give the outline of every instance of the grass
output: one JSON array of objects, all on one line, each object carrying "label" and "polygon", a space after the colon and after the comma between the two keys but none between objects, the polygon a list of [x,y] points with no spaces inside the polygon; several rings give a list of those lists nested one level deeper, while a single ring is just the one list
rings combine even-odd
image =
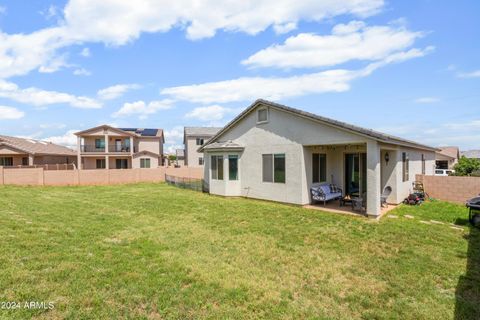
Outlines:
[{"label": "grass", "polygon": [[[0,259],[0,301],[41,301],[54,303],[55,309],[0,309],[0,319],[113,319],[117,318],[136,319],[256,319],[327,319],[474,319],[479,313],[480,264],[479,259],[480,233],[463,225],[460,230],[451,228],[448,222],[463,222],[467,215],[466,209],[461,206],[438,202],[426,203],[419,207],[401,207],[389,213],[399,217],[375,221],[279,204],[247,199],[226,199],[160,184],[139,184],[135,185],[94,187],[0,187],[0,239],[2,251]],[[431,219],[446,223],[427,225],[418,221]],[[415,219],[407,219],[404,215],[413,215]]]}]

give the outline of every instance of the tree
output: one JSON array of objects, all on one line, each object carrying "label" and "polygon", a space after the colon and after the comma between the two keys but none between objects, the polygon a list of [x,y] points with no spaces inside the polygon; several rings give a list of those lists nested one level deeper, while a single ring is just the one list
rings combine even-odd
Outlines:
[{"label": "tree", "polygon": [[472,158],[468,158],[464,156],[462,156],[454,167],[455,173],[455,175],[460,176],[468,176],[473,175],[471,174],[480,170],[480,160]]}]

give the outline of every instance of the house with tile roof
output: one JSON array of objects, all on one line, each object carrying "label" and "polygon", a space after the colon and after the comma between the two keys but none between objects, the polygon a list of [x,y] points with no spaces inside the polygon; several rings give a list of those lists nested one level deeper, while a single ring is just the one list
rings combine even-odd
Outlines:
[{"label": "house with tile roof", "polygon": [[102,125],[75,133],[77,137],[77,156],[80,169],[117,169],[140,168],[155,168],[163,165],[164,161],[163,153],[164,137],[163,129],[131,128],[116,128],[106,125]]},{"label": "house with tile roof", "polygon": [[381,215],[382,193],[386,195],[386,203],[397,204],[402,202],[412,191],[417,174],[433,175],[435,167],[435,153],[437,149],[420,143],[331,119],[276,103],[259,99],[248,107],[197,150],[203,152],[205,160],[204,174],[205,184],[212,194],[227,196],[240,196],[303,205],[308,205],[335,194],[334,199],[341,199],[340,204],[350,200],[365,206],[368,216],[377,217]]},{"label": "house with tile roof", "polygon": [[0,135],[0,166],[8,167],[17,166],[34,166],[62,164],[75,164],[77,159],[75,151],[69,148],[45,141],[27,138],[23,138],[10,136]]},{"label": "house with tile roof", "polygon": [[436,152],[436,168],[439,169],[453,169],[453,168],[457,162],[458,164],[458,160],[460,157],[460,152],[458,147],[454,146],[448,146],[444,147],[439,147],[439,151]]}]

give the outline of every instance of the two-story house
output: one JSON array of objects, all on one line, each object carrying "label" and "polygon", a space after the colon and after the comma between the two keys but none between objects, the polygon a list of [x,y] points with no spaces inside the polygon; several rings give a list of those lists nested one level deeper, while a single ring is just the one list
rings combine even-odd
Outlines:
[{"label": "two-story house", "polygon": [[202,167],[204,163],[203,153],[199,153],[197,150],[218,132],[223,128],[217,127],[184,127],[184,144],[185,148],[184,155],[184,159],[185,166],[194,167]]},{"label": "two-story house", "polygon": [[77,153],[79,168],[84,169],[116,169],[139,168],[155,168],[163,164],[163,151],[164,137],[162,129],[124,128],[116,128],[106,125],[103,125],[82,131],[76,133],[77,139]]}]

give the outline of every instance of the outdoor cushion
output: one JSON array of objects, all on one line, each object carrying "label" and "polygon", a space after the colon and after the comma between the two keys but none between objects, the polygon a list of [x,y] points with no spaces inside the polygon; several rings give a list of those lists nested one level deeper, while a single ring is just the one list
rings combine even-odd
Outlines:
[{"label": "outdoor cushion", "polygon": [[340,188],[335,188],[336,192],[332,192],[332,189],[329,184],[323,183],[325,184],[316,184],[312,185],[311,189],[312,199],[316,201],[328,201],[334,199],[340,198],[342,196],[342,192]]}]

